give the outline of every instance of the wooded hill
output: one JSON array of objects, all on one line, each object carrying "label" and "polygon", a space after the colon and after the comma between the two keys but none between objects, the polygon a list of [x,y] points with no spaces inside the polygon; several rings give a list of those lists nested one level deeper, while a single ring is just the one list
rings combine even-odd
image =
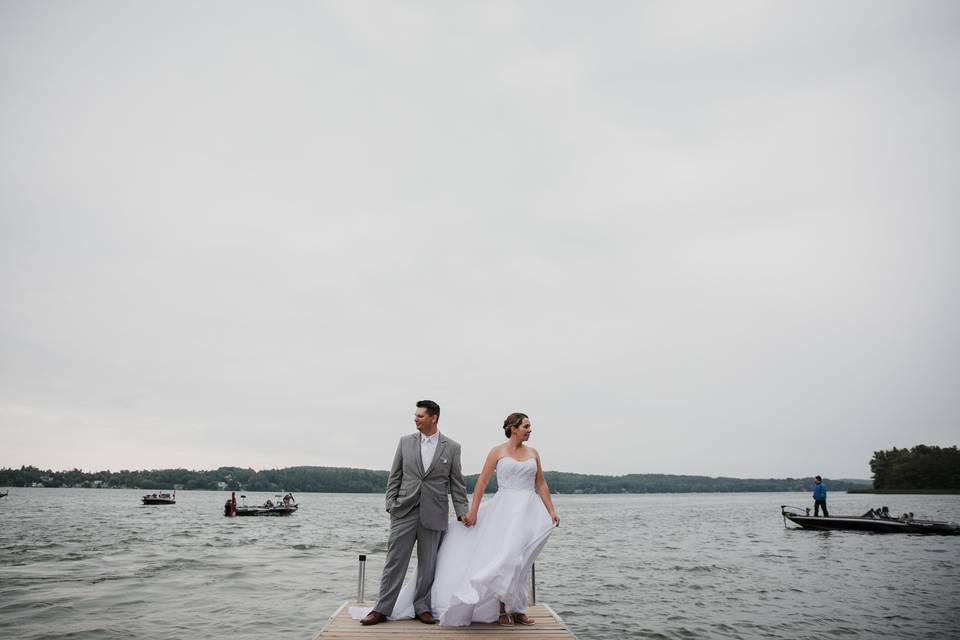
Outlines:
[{"label": "wooded hill", "polygon": [[[223,467],[214,470],[196,471],[184,469],[130,470],[87,472],[77,469],[66,471],[41,470],[30,465],[17,469],[0,468],[0,486],[93,487],[102,488],[171,489],[178,485],[181,489],[217,490],[223,482],[227,490],[351,493],[383,493],[389,472],[351,468],[305,466],[257,471],[243,468]],[[591,475],[549,471],[544,474],[553,493],[680,493],[703,492],[774,492],[811,490],[813,478],[752,479],[660,474],[632,474],[620,476]],[[825,479],[831,491],[871,488],[869,480]],[[465,477],[468,491],[472,492],[478,476]],[[496,491],[495,477],[486,492]]]}]

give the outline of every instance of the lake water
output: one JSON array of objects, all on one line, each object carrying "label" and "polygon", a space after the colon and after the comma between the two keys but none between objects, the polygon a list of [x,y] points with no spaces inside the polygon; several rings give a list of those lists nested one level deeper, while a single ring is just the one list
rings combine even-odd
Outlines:
[{"label": "lake water", "polygon": [[[781,504],[813,506],[808,494],[584,495],[554,497],[562,522],[537,564],[537,600],[552,605],[581,640],[607,638],[796,638],[847,637],[946,638],[960,635],[960,538],[787,530],[778,512]],[[388,522],[380,495],[299,494],[300,512],[288,518],[224,518],[224,492],[179,492],[177,506],[141,507],[137,490],[14,489],[0,501],[0,637],[21,639],[222,638],[236,640],[260,638],[309,640],[343,601],[356,595],[358,553],[368,553],[367,595],[375,596],[385,552]],[[895,512],[911,511],[924,518],[960,521],[960,496],[878,496],[831,493],[829,503],[832,514],[858,514],[885,503]],[[268,494],[248,494],[252,503],[264,500]]]}]

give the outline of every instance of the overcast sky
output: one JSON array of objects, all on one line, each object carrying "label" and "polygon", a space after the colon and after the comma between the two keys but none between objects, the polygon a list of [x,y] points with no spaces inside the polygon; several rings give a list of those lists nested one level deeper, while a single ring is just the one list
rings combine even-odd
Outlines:
[{"label": "overcast sky", "polygon": [[867,477],[875,449],[960,443],[960,125],[960,4],[953,2],[282,2],[0,2],[0,7],[0,466],[100,469],[329,466],[388,469],[398,437],[413,430],[414,401],[428,397],[441,403],[441,431],[462,443],[464,471],[476,473],[511,411],[526,411],[546,469],[601,474],[666,473],[766,477]]}]

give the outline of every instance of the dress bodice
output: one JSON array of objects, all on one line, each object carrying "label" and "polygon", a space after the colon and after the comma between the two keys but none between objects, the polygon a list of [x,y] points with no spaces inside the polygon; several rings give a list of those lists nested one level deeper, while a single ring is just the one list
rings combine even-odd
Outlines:
[{"label": "dress bodice", "polygon": [[518,461],[508,456],[504,456],[498,460],[496,470],[498,489],[534,491],[535,481],[537,467],[536,461],[533,457],[523,461]]}]

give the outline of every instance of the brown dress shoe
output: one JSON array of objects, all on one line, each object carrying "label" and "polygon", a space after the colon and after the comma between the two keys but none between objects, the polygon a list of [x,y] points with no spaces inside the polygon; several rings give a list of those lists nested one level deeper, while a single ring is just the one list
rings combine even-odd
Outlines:
[{"label": "brown dress shoe", "polygon": [[369,613],[366,617],[361,620],[361,624],[366,626],[369,625],[373,625],[387,621],[387,616],[374,610]]},{"label": "brown dress shoe", "polygon": [[416,615],[416,619],[425,624],[435,624],[438,622],[432,615],[431,611],[425,611]]}]

